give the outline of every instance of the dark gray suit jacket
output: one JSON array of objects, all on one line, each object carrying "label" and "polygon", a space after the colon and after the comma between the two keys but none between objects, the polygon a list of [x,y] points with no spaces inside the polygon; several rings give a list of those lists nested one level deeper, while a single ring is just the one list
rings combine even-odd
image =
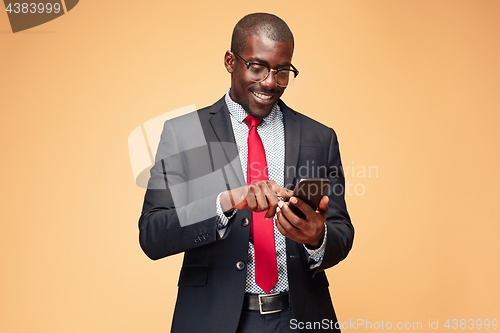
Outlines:
[{"label": "dark gray suit jacket", "polygon": [[[246,277],[246,269],[241,263],[246,264],[250,229],[245,221],[251,218],[251,213],[245,209],[237,212],[230,222],[222,239],[216,229],[215,206],[216,195],[225,189],[243,186],[244,182],[227,106],[223,98],[212,106],[196,111],[207,145],[197,146],[178,138],[193,135],[182,120],[166,121],[158,150],[157,161],[153,168],[139,223],[141,247],[150,258],[155,260],[184,251],[184,259],[178,282],[178,295],[171,332],[189,333],[193,332],[234,333],[238,325],[243,302]],[[346,257],[352,246],[354,233],[344,199],[344,180],[336,135],[333,130],[287,107],[283,102],[278,101],[283,114],[285,133],[285,183],[290,189],[300,178],[313,177],[326,177],[330,179],[330,187],[327,192],[330,199],[327,217],[327,239],[324,259],[318,268],[310,271],[303,245],[286,238],[286,244],[289,290],[294,318],[303,322],[320,322],[325,319],[337,321],[330,297],[325,269],[335,265]],[[193,216],[192,212],[202,210],[208,212],[205,217]],[[184,211],[173,202],[182,202]],[[212,147],[210,143],[229,143]],[[214,179],[224,180],[214,185]]]}]

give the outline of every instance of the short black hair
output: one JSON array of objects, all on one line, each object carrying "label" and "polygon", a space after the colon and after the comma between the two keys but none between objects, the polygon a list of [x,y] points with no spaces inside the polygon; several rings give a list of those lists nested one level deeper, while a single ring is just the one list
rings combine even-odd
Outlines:
[{"label": "short black hair", "polygon": [[262,35],[272,40],[282,42],[291,40],[293,46],[294,42],[293,34],[287,24],[280,18],[272,14],[264,13],[252,13],[254,14],[249,14],[242,18],[236,25],[233,31],[231,43],[231,51],[239,54],[244,52],[247,40],[250,34]]}]

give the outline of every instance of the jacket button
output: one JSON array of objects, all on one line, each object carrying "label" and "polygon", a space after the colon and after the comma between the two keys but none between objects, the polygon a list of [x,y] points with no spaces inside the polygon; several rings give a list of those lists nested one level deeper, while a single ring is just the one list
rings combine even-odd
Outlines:
[{"label": "jacket button", "polygon": [[250,222],[248,218],[244,218],[241,220],[241,224],[244,228],[245,227],[249,226]]},{"label": "jacket button", "polygon": [[236,268],[241,271],[242,270],[245,268],[245,263],[242,261],[240,261],[236,263]]}]

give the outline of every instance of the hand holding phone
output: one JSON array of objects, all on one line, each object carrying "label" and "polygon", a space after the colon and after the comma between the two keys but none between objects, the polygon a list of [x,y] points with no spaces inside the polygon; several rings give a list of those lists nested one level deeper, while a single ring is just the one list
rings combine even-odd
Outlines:
[{"label": "hand holding phone", "polygon": [[[302,200],[315,210],[317,209],[320,202],[329,185],[329,179],[325,178],[305,178],[299,180],[295,187],[292,197],[294,196]],[[294,206],[293,204],[289,203],[288,205],[291,210],[300,218],[305,219],[306,217],[301,210]]]}]

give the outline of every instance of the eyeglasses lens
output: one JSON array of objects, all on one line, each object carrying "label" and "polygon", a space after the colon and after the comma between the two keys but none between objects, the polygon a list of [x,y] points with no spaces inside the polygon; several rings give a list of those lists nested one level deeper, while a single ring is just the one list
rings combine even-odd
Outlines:
[{"label": "eyeglasses lens", "polygon": [[[260,82],[266,79],[268,75],[269,71],[265,66],[256,64],[252,64],[247,71],[248,79],[254,82]],[[291,84],[295,76],[292,70],[282,69],[277,72],[274,77],[278,86],[285,87]]]}]

